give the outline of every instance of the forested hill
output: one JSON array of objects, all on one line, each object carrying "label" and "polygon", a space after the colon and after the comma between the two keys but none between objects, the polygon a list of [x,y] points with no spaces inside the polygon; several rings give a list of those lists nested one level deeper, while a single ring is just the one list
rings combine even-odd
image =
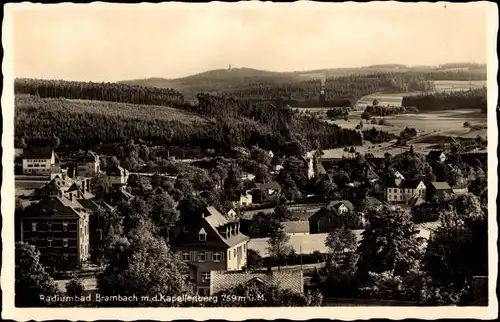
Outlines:
[{"label": "forested hill", "polygon": [[112,83],[76,82],[72,81],[52,80],[24,79],[16,79],[14,85],[15,94],[28,94],[44,98],[61,98],[87,100],[106,101],[123,103],[167,106],[176,107],[184,107],[185,103],[183,94],[173,89],[124,84]]},{"label": "forested hill", "polygon": [[[207,92],[213,94],[230,94],[234,93],[245,96],[253,96],[256,89],[266,88],[270,92],[265,96],[273,96],[273,98],[286,99],[290,96],[297,101],[305,101],[307,96],[317,95],[319,91],[320,79],[327,79],[325,86],[328,91],[338,92],[338,86],[333,87],[335,83],[343,83],[345,79],[355,78],[361,80],[366,77],[383,74],[387,77],[393,77],[397,83],[399,78],[408,81],[415,79],[430,81],[435,80],[486,80],[486,65],[470,63],[456,63],[437,66],[417,66],[411,67],[403,65],[377,65],[358,68],[345,68],[323,69],[305,71],[283,72],[273,72],[247,68],[218,69],[176,79],[154,78],[131,80],[127,80],[119,83],[166,88],[173,88],[181,92],[188,98],[194,98],[199,92]],[[398,90],[398,88],[380,88],[384,90]]]},{"label": "forested hill", "polygon": [[[121,84],[108,84],[29,80],[18,80],[16,86],[15,117],[15,143],[17,147],[25,145],[49,145],[55,135],[62,144],[84,146],[91,148],[107,142],[121,142],[138,138],[155,145],[201,146],[217,150],[227,150],[239,146],[249,147],[257,144],[263,148],[272,150],[279,154],[298,155],[318,145],[324,148],[332,148],[362,144],[362,134],[356,130],[346,129],[312,118],[305,117],[287,108],[278,107],[268,103],[258,103],[226,97],[203,94],[198,95],[199,103],[195,105],[183,103],[181,94],[173,90],[144,88]],[[386,137],[377,131],[366,134],[378,140]],[[157,105],[136,104],[148,101]]]}]

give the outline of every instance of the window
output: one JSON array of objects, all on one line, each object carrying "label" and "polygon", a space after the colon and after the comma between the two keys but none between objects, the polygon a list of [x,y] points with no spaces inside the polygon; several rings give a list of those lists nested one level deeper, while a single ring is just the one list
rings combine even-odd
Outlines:
[{"label": "window", "polygon": [[32,230],[33,232],[36,231],[37,227],[37,224],[36,223],[32,223]]},{"label": "window", "polygon": [[47,225],[47,230],[50,231],[51,231],[52,227],[52,223],[48,222]]},{"label": "window", "polygon": [[47,247],[52,247],[52,239],[47,239]]},{"label": "window", "polygon": [[203,262],[206,261],[206,252],[198,252],[198,260],[199,262]]},{"label": "window", "polygon": [[233,252],[233,257],[236,257],[236,249],[234,249]]},{"label": "window", "polygon": [[202,279],[202,281],[205,282],[209,282],[210,280],[210,272],[203,272],[201,273]]},{"label": "window", "polygon": [[63,223],[63,231],[66,232],[67,230],[68,223],[64,222]]},{"label": "window", "polygon": [[68,239],[63,239],[63,247],[68,247]]},{"label": "window", "polygon": [[184,252],[183,255],[183,260],[185,261],[189,261],[190,259],[190,253],[188,252]]},{"label": "window", "polygon": [[231,251],[228,251],[228,260],[231,260]]},{"label": "window", "polygon": [[222,259],[222,253],[218,252],[214,252],[213,257],[213,261],[216,262],[220,262]]}]

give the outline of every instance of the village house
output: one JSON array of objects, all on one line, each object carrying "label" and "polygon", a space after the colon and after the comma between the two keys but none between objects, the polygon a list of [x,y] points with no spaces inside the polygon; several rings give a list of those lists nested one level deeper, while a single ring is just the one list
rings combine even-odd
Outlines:
[{"label": "village house", "polygon": [[327,205],[320,209],[309,218],[309,233],[311,234],[328,233],[331,229],[344,227],[351,228],[354,224],[348,215],[353,212],[354,208],[353,204],[347,200],[335,200],[337,201],[332,201]]},{"label": "village house", "polygon": [[418,196],[424,198],[426,195],[426,188],[425,184],[421,181],[417,180],[408,180],[394,179],[387,182],[385,189],[385,196],[387,202],[401,203],[405,203],[413,197]]},{"label": "village house", "polygon": [[16,226],[18,241],[24,242],[34,246],[40,251],[41,257],[41,262],[46,263],[52,266],[59,264],[54,264],[53,260],[62,256],[66,256],[70,265],[75,265],[87,261],[90,255],[89,224],[89,211],[84,207],[70,193],[70,199],[63,195],[45,197],[40,201],[29,206],[19,213],[16,213]]},{"label": "village house", "polygon": [[464,195],[468,193],[468,188],[466,184],[464,183],[459,183],[452,187],[451,188],[453,193],[457,195]]},{"label": "village house", "polygon": [[363,170],[362,173],[362,179],[370,182],[374,182],[379,180],[379,177],[372,167],[370,165],[366,165]]},{"label": "village house", "polygon": [[210,284],[210,290],[209,294],[212,296],[224,291],[229,290],[242,285],[249,286],[273,285],[280,289],[290,291],[296,294],[304,294],[304,282],[303,271],[299,270],[284,270],[268,272],[260,271],[246,271],[242,272],[226,271],[217,271],[211,271]]},{"label": "village house", "polygon": [[86,153],[80,153],[76,155],[69,156],[64,158],[64,162],[74,175],[74,176],[89,177],[97,176],[100,172],[100,163],[99,156],[95,152],[89,151]]},{"label": "village house", "polygon": [[252,194],[249,192],[251,191],[247,191],[243,194],[240,194],[238,199],[232,202],[233,206],[234,207],[236,208],[251,205],[252,203]]},{"label": "village house", "polygon": [[398,170],[392,169],[391,170],[390,169],[391,173],[391,174],[395,179],[399,179],[404,180],[405,178]]},{"label": "village house", "polygon": [[199,216],[197,220],[193,220],[189,225],[184,224],[181,231],[172,239],[172,248],[177,257],[187,263],[190,268],[190,277],[192,282],[196,285],[196,289],[199,294],[208,295],[210,290],[211,270],[235,271],[242,270],[247,264],[247,248],[249,237],[241,233],[239,220],[235,218],[229,218],[223,215],[213,207],[210,206],[205,208]]},{"label": "village house", "polygon": [[56,164],[56,155],[51,147],[30,147],[23,150],[22,157],[22,171],[24,175],[42,175],[49,176],[54,171],[54,167]]},{"label": "village house", "polygon": [[435,197],[443,197],[448,194],[453,194],[453,190],[447,182],[431,182],[427,187],[427,200],[430,200]]},{"label": "village house", "polygon": [[108,181],[108,183],[112,186],[123,186],[127,184],[129,176],[129,171],[118,165],[115,169],[111,169],[106,171],[106,177]]},{"label": "village house", "polygon": [[271,181],[273,182],[265,183],[255,183],[255,188],[264,192],[265,192],[268,197],[278,194],[281,192],[281,188],[280,184],[275,181]]},{"label": "village house", "polygon": [[439,150],[433,150],[428,153],[427,158],[428,161],[435,161],[440,162],[442,163],[446,161],[447,157],[445,153],[443,151]]}]

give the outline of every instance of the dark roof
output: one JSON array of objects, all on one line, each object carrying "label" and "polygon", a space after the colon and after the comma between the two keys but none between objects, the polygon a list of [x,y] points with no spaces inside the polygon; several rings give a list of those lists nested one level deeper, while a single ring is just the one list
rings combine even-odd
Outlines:
[{"label": "dark roof", "polygon": [[428,153],[427,157],[433,159],[438,159],[444,152],[440,150],[433,150]]},{"label": "dark roof", "polygon": [[404,179],[406,180],[401,180],[401,183],[399,187],[405,189],[413,189],[417,188],[417,186],[422,182],[419,180],[414,180]]},{"label": "dark roof", "polygon": [[273,182],[265,183],[255,183],[256,188],[264,190],[267,189],[277,190],[281,189],[281,186],[275,181],[271,181]]},{"label": "dark roof", "polygon": [[327,207],[335,208],[336,209],[342,204],[344,204],[351,212],[354,208],[354,207],[352,203],[350,201],[346,200],[335,200],[328,203]]},{"label": "dark roof", "polygon": [[432,186],[437,190],[450,190],[452,189],[448,183],[446,182],[432,182],[431,185]]},{"label": "dark roof", "polygon": [[409,189],[414,189],[419,185],[421,181],[419,180],[415,180],[403,179],[405,180],[399,179],[397,180],[393,178],[386,181],[386,187],[392,188],[392,187],[396,188]]},{"label": "dark roof", "polygon": [[372,207],[378,207],[384,204],[379,200],[376,198],[372,196],[366,196],[359,204],[362,210],[363,209],[364,209]]},{"label": "dark roof", "polygon": [[312,221],[319,220],[324,217],[327,216],[338,216],[337,210],[334,208],[330,208],[326,206],[320,209],[311,216],[309,217],[308,221]]},{"label": "dark roof", "polygon": [[37,216],[41,216],[45,214],[55,213],[61,216],[76,216],[81,217],[83,213],[76,209],[83,209],[83,206],[78,202],[76,200],[72,202],[63,197],[52,196],[50,197],[46,197],[41,200],[37,203],[30,205],[26,210],[25,215],[30,216],[34,215]]},{"label": "dark roof", "polygon": [[54,150],[50,147],[30,147],[23,150],[23,159],[51,159],[53,151]]},{"label": "dark roof", "polygon": [[211,271],[210,286],[210,294],[216,294],[222,291],[234,288],[235,287],[249,283],[255,282],[259,282],[271,285],[275,285],[281,289],[291,291],[295,293],[303,293],[304,281],[303,276],[303,272],[299,270],[286,270],[274,271],[270,274],[262,271],[255,272],[227,271],[216,271]]}]

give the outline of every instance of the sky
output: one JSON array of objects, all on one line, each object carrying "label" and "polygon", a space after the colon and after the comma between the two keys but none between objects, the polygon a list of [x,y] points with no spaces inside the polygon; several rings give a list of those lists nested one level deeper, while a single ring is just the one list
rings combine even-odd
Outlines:
[{"label": "sky", "polygon": [[275,71],[294,71],[326,68],[355,67],[379,64],[433,65],[451,62],[472,62],[485,63],[487,59],[487,8],[482,4],[437,4],[429,3],[397,4],[363,3],[345,4],[293,3],[283,4],[242,2],[230,4],[198,4],[84,5],[35,5],[29,9],[20,7],[13,12],[13,53],[15,77],[93,81],[115,81],[153,77],[178,78],[214,69],[233,67],[244,67]]}]

